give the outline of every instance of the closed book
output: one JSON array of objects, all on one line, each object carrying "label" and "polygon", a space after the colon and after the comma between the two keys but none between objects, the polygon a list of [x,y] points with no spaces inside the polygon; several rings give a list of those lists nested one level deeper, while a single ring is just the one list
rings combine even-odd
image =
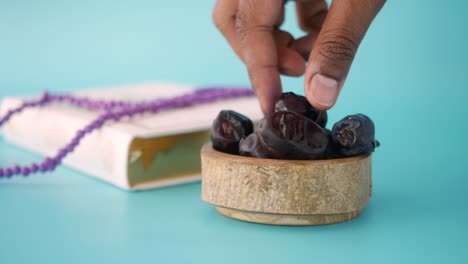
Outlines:
[{"label": "closed book", "polygon": [[[73,152],[63,160],[64,164],[126,190],[140,190],[196,181],[200,179],[200,150],[202,145],[209,141],[209,131],[212,123],[220,110],[227,109],[237,111],[257,122],[262,116],[256,97],[242,97],[195,105],[185,108],[163,111],[153,114],[146,114],[109,123],[87,135]],[[77,132],[98,117],[101,112],[84,109],[62,103],[53,103],[44,107],[27,109],[16,115],[3,127],[1,132],[7,141],[50,157],[70,142]],[[123,100],[133,102],[146,101],[151,99],[168,98],[189,93],[197,88],[187,85],[160,83],[145,84],[97,89],[88,89],[72,93],[74,95],[103,100]],[[20,105],[26,98],[6,98],[2,101],[0,112],[3,115],[9,110]]]}]

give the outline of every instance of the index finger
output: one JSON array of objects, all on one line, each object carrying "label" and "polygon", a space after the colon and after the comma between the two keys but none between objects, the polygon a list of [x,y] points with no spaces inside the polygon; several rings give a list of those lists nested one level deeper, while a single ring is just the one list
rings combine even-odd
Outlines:
[{"label": "index finger", "polygon": [[241,0],[239,4],[239,9],[236,21],[236,31],[238,35],[242,57],[247,67],[252,85],[259,99],[262,110],[265,114],[270,113],[274,111],[274,103],[281,93],[281,87],[280,74],[278,68],[278,61],[277,50],[273,35],[275,23],[282,14],[282,0]]}]

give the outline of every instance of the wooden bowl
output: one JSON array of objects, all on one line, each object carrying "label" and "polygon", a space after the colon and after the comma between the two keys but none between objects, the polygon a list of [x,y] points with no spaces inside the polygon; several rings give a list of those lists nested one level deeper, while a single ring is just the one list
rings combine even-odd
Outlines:
[{"label": "wooden bowl", "polygon": [[334,223],[346,221],[357,217],[370,200],[372,186],[371,175],[371,155],[365,155],[356,157],[330,160],[320,160],[310,161],[263,159],[231,155],[214,150],[210,144],[205,144],[201,151],[202,171],[202,199],[215,206],[218,212],[228,217],[251,222],[278,225],[317,225]]}]

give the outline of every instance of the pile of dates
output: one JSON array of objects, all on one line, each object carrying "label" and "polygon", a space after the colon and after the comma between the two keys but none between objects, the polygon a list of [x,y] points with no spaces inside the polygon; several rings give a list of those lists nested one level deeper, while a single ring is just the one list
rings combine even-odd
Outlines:
[{"label": "pile of dates", "polygon": [[259,122],[257,131],[254,131],[253,123],[248,117],[236,112],[228,110],[221,111],[213,123],[211,131],[211,139],[213,148],[219,151],[232,154],[252,157],[274,159],[303,160],[332,159],[355,156],[373,152],[378,143],[375,139],[375,129],[373,121],[365,115],[361,114],[349,115],[333,125],[332,130],[326,129],[327,119],[327,112],[318,110],[309,104],[305,97],[289,92],[281,95],[275,106],[275,112],[264,117]]}]

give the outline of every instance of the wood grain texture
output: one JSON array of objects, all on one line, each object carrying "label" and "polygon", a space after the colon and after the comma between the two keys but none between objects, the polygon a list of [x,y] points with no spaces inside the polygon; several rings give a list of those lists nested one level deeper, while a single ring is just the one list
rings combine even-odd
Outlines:
[{"label": "wood grain texture", "polygon": [[273,214],[265,213],[250,212],[227,208],[220,207],[216,207],[216,210],[223,215],[232,218],[244,221],[266,224],[275,225],[290,225],[294,226],[307,225],[316,225],[331,224],[350,220],[360,215],[360,211],[356,211],[352,212],[337,214],[326,214],[304,215]]},{"label": "wood grain texture", "polygon": [[220,207],[237,210],[258,213],[297,215],[328,215],[358,212],[364,208],[369,201],[371,193],[371,155],[366,155],[357,157],[331,160],[309,161],[301,161],[262,159],[237,156],[223,153],[214,150],[208,143],[201,150],[202,168],[202,199],[207,202]]}]

